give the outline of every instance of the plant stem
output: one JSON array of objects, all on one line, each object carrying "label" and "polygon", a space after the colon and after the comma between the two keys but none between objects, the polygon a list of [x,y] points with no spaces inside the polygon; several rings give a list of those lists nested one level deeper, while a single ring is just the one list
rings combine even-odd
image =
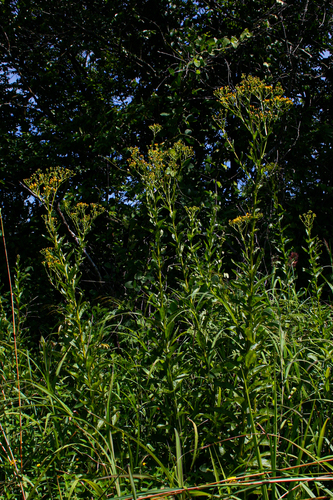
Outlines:
[{"label": "plant stem", "polygon": [[[20,440],[20,454],[21,472],[23,468],[23,443],[22,426],[21,403],[20,378],[19,373],[18,356],[16,334],[15,313],[14,304],[14,300],[12,286],[11,275],[8,257],[6,243],[2,213],[0,208],[1,232],[2,230],[3,243],[5,255],[8,277],[10,291],[11,303],[12,317],[13,333],[14,347],[16,367],[17,385],[18,392],[19,414]],[[24,497],[24,493],[22,490],[23,495]]]}]

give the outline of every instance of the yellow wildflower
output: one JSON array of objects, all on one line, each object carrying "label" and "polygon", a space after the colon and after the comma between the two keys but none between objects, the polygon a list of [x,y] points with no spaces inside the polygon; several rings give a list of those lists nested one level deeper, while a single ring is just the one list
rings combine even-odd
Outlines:
[{"label": "yellow wildflower", "polygon": [[229,224],[232,226],[234,226],[242,224],[243,222],[247,222],[251,220],[252,216],[251,214],[247,212],[246,215],[242,216],[239,216],[232,220],[229,220]]}]

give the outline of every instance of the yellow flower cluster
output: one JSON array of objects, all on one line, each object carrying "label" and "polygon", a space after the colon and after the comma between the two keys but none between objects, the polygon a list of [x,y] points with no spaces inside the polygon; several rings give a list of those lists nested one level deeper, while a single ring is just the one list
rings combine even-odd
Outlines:
[{"label": "yellow flower cluster", "polygon": [[223,108],[232,113],[243,121],[250,129],[249,122],[253,121],[258,129],[260,122],[263,122],[265,127],[271,122],[275,121],[286,111],[293,105],[292,100],[283,96],[283,88],[279,83],[274,87],[266,84],[256,77],[242,75],[242,80],[240,84],[236,86],[234,91],[230,91],[229,87],[222,87],[215,92],[216,96]]},{"label": "yellow flower cluster", "polygon": [[245,215],[239,216],[232,220],[229,220],[229,225],[233,227],[236,227],[241,228],[246,225],[249,221],[254,220],[258,220],[262,218],[264,214],[260,213],[257,213],[253,215],[247,212]]},{"label": "yellow flower cluster", "polygon": [[129,168],[139,173],[147,188],[154,189],[154,190],[158,188],[162,180],[166,178],[175,177],[181,168],[183,162],[192,155],[192,148],[186,146],[179,140],[173,147],[166,150],[164,150],[162,146],[156,143],[151,146],[148,151],[148,161],[145,160],[138,148],[132,148],[131,153],[131,158],[129,161]]},{"label": "yellow flower cluster", "polygon": [[39,168],[29,179],[25,179],[24,181],[26,185],[35,195],[41,202],[46,203],[50,203],[55,197],[56,192],[63,183],[73,175],[69,169],[65,169],[60,167],[52,167],[43,172]]},{"label": "yellow flower cluster", "polygon": [[71,206],[68,200],[64,200],[64,204],[67,215],[70,217],[74,225],[79,236],[84,239],[85,235],[90,231],[92,223],[100,214],[104,212],[104,207],[98,204],[94,203],[89,204],[82,202],[80,202],[73,206]]},{"label": "yellow flower cluster", "polygon": [[315,217],[316,219],[316,214],[310,210],[302,215],[299,216],[299,217],[302,222],[307,229],[311,229],[313,225],[314,221]]},{"label": "yellow flower cluster", "polygon": [[53,269],[59,265],[61,264],[60,260],[54,256],[52,247],[47,248],[43,249],[42,248],[41,252],[44,256],[45,260],[44,260],[43,264],[48,266],[50,268],[48,269]]},{"label": "yellow flower cluster", "polygon": [[252,219],[252,215],[249,213],[245,213],[247,214],[243,216],[239,216],[232,220],[229,220],[229,225],[234,226],[238,226],[244,223],[248,222]]}]

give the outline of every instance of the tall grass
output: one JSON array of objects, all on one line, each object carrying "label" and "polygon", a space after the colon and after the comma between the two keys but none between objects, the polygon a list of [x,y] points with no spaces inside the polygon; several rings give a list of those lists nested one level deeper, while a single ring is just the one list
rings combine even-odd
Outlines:
[{"label": "tall grass", "polygon": [[[1,384],[0,490],[2,498],[104,499],[108,498],[211,497],[242,499],[333,498],[331,483],[333,476],[331,371],[332,367],[332,306],[321,298],[324,287],[331,288],[320,264],[321,243],[313,233],[314,213],[303,214],[304,249],[308,256],[308,288],[297,288],[298,257],[284,233],[283,216],[276,190],[271,193],[275,208],[269,219],[265,213],[262,194],[272,183],[278,165],[266,162],[267,143],[275,123],[291,104],[280,87],[265,86],[259,79],[248,77],[232,92],[222,88],[217,94],[222,110],[218,120],[227,146],[234,153],[247,180],[241,214],[229,222],[223,220],[216,193],[208,193],[204,206],[186,205],[178,184],[192,151],[179,141],[169,149],[153,141],[146,156],[133,149],[130,164],[131,173],[142,185],[142,198],[150,218],[150,254],[145,273],[137,276],[137,283],[127,283],[129,300],[109,308],[87,301],[80,286],[83,259],[94,265],[86,249],[86,238],[102,208],[97,205],[71,204],[66,198],[58,204],[56,194],[71,173],[60,169],[38,172],[25,183],[44,207],[48,246],[43,253],[50,284],[59,291],[63,299],[57,307],[61,319],[57,330],[41,340],[38,350],[29,351],[23,326],[25,297],[24,282],[29,276],[17,263],[13,294],[1,298],[1,333],[0,354]],[[227,134],[227,112],[238,118],[249,135],[249,150],[240,158]],[[262,226],[270,224],[270,242],[274,254],[268,274],[265,253]],[[225,239],[233,238],[240,257],[227,269]],[[71,242],[60,233],[60,223],[71,232]],[[130,295],[134,290],[139,308],[134,307]],[[114,349],[115,330],[120,341]]]}]

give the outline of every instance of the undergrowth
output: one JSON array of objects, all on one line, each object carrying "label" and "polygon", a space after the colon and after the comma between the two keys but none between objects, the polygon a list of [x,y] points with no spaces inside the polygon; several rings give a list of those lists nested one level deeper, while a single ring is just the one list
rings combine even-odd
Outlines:
[{"label": "undergrowth", "polygon": [[[233,93],[224,88],[215,93],[222,110],[217,120],[228,148],[233,152],[246,179],[242,212],[229,222],[223,220],[216,193],[208,193],[204,206],[185,205],[178,186],[183,167],[191,158],[191,149],[180,142],[169,148],[154,142],[159,126],[151,127],[155,138],[146,156],[136,149],[131,151],[130,172],[142,186],[141,204],[145,204],[150,220],[150,254],[143,274],[138,275],[136,283],[127,283],[129,301],[89,303],[80,286],[82,264],[85,259],[95,266],[86,249],[86,237],[103,207],[71,202],[66,196],[58,203],[57,192],[72,174],[60,168],[36,173],[25,184],[46,210],[44,218],[49,246],[42,251],[50,283],[63,298],[56,307],[60,318],[58,330],[41,339],[39,349],[30,350],[24,321],[28,302],[24,285],[31,277],[18,260],[13,271],[8,264],[8,276],[14,273],[10,295],[3,294],[0,305],[1,419],[0,428],[0,496],[7,499],[72,499],[210,497],[230,499],[281,499],[332,498],[332,399],[331,378],[333,347],[332,338],[332,305],[321,297],[326,286],[328,296],[332,289],[320,264],[321,242],[313,233],[314,213],[301,215],[304,226],[304,249],[308,257],[308,287],[297,288],[298,255],[285,235],[283,211],[273,186],[279,165],[267,162],[267,144],[275,123],[292,104],[283,95],[282,87],[269,87],[256,78],[246,77]],[[249,149],[240,157],[226,131],[228,112],[239,119],[249,136]],[[230,270],[225,267],[225,238],[233,238],[239,256]],[[262,226],[268,226],[273,256],[267,273]],[[262,189],[271,189],[275,208],[269,219],[263,207]],[[62,224],[70,231],[70,239],[59,230]],[[5,227],[0,228],[5,246]]]}]

